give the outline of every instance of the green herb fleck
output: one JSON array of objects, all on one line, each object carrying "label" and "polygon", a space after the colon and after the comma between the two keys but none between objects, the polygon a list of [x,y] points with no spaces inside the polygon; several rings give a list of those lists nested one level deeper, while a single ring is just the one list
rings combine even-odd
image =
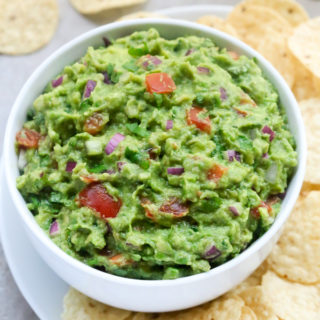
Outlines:
[{"label": "green herb fleck", "polygon": [[124,64],[123,63],[123,68],[129,71],[134,72],[138,70],[140,68],[136,65],[136,61],[135,60],[131,60],[129,61]]},{"label": "green herb fleck", "polygon": [[150,134],[147,130],[141,127],[136,123],[132,123],[130,124],[126,124],[126,128],[131,132],[137,135],[137,136],[144,137],[148,137]]},{"label": "green herb fleck", "polygon": [[125,157],[132,162],[139,165],[142,169],[146,169],[145,170],[149,168],[149,162],[147,158],[147,154],[132,150],[131,149],[127,147],[125,151]]},{"label": "green herb fleck", "polygon": [[128,52],[131,56],[138,57],[145,55],[149,53],[149,50],[147,45],[144,41],[143,46],[144,47],[130,47],[128,50]]}]

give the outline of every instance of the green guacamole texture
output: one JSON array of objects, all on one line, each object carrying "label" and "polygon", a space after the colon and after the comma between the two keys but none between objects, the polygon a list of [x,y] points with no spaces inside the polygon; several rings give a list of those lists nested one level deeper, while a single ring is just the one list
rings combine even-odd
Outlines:
[{"label": "green guacamole texture", "polygon": [[[163,39],[154,28],[115,40],[109,45],[96,48],[90,47],[84,57],[64,69],[34,102],[28,113],[23,128],[38,132],[41,137],[36,147],[22,147],[17,140],[17,152],[23,153],[26,164],[20,168],[21,174],[17,179],[17,186],[37,222],[57,246],[73,257],[94,268],[119,276],[141,279],[173,279],[205,272],[237,256],[270,228],[280,210],[282,200],[297,163],[296,147],[276,90],[263,74],[256,60],[245,56],[235,57],[224,48],[220,48],[210,39],[189,35],[171,40]],[[81,192],[89,186],[100,186],[120,208],[114,217],[107,217],[79,200]],[[162,93],[152,92],[146,87],[146,76],[155,73],[167,73],[176,85],[171,92]],[[189,120],[190,110],[195,108],[200,111],[196,116],[200,122],[210,126],[209,131]],[[122,134],[122,140],[107,152],[106,148],[117,134]],[[96,119],[99,125],[96,131],[87,129],[91,122],[87,119]]]}]

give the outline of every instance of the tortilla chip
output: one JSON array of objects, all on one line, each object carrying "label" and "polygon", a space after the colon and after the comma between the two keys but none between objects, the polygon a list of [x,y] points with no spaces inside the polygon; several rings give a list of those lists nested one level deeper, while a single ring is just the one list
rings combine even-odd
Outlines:
[{"label": "tortilla chip", "polygon": [[307,21],[309,18],[308,14],[302,6],[298,2],[291,0],[247,0],[242,3],[253,5],[257,5],[264,6],[270,8],[274,10],[279,14],[294,27],[297,26],[303,22]]},{"label": "tortilla chip", "polygon": [[318,17],[302,24],[294,29],[294,33],[292,35],[289,39],[289,47],[291,51],[302,64],[316,77],[320,80],[320,58],[319,54],[320,48],[320,17]]},{"label": "tortilla chip", "polygon": [[106,10],[120,8],[137,5],[146,2],[146,0],[69,0],[74,8],[81,13],[90,15],[92,14],[96,14]]},{"label": "tortilla chip", "polygon": [[[163,313],[156,317],[157,320],[181,320],[179,319],[188,320],[196,320],[221,319],[226,319],[241,320],[242,308],[244,304],[243,300],[239,296],[235,295],[228,294],[211,302],[205,304],[197,307],[177,312]],[[140,318],[137,320],[144,319],[144,318]]]},{"label": "tortilla chip", "polygon": [[288,35],[286,34],[280,34],[276,36],[276,34],[267,35],[260,43],[257,48],[257,49],[266,59],[270,61],[273,66],[279,71],[286,81],[289,87],[292,87],[295,81],[295,66],[293,58],[291,53],[289,50],[287,43],[287,39]]},{"label": "tortilla chip", "polygon": [[105,305],[90,298],[84,295],[72,288],[71,287],[69,291],[64,298],[64,308],[62,316],[62,320],[94,320],[124,320],[130,318],[133,312],[122,310]]},{"label": "tortilla chip", "polygon": [[257,48],[264,39],[266,35],[273,34],[275,37],[281,34],[289,35],[292,31],[292,26],[280,15],[275,11],[266,7],[259,6],[255,5],[247,5],[242,3],[237,6],[234,9],[229,15],[226,21],[231,24],[236,30],[239,35],[240,39],[242,40],[254,48]]},{"label": "tortilla chip", "polygon": [[279,319],[273,311],[267,304],[264,293],[261,287],[262,286],[254,286],[256,287],[251,287],[243,291],[240,295],[240,296],[245,302],[246,306],[248,306],[255,314],[257,318],[257,319],[262,320],[280,320]]},{"label": "tortilla chip", "polygon": [[203,320],[207,319],[208,315],[208,309],[209,305],[207,304],[208,305],[203,305],[193,308],[181,311],[174,312],[164,313],[159,314],[156,318],[158,320],[176,320],[181,319],[188,320],[199,319]]},{"label": "tortilla chip", "polygon": [[149,320],[153,319],[162,320],[195,320],[222,319],[245,320],[255,319],[250,311],[245,308],[243,300],[238,296],[233,294],[229,294],[208,303],[190,309],[174,312],[157,314],[151,313],[138,313],[114,308],[96,301],[84,295],[72,288],[71,287],[64,299],[64,308],[62,316],[62,320],[135,320]]},{"label": "tortilla chip", "polygon": [[295,67],[295,81],[292,90],[295,95],[296,99],[299,101],[316,97],[320,97],[320,80],[316,79],[310,71],[299,61],[293,56],[293,60]]},{"label": "tortilla chip", "polygon": [[207,15],[198,19],[196,22],[203,25],[211,27],[231,35],[235,37],[239,36],[238,35],[236,31],[232,25],[225,20],[219,17],[212,15]]},{"label": "tortilla chip", "polygon": [[133,320],[152,320],[157,319],[156,314],[150,313],[136,313],[138,314],[133,315],[133,317],[128,318],[128,320],[132,319]]},{"label": "tortilla chip", "polygon": [[278,317],[282,319],[299,320],[303,319],[314,320],[320,320],[320,295],[316,287],[290,282],[280,278],[274,273],[270,271],[264,275],[262,282],[262,289],[264,293],[266,303]]},{"label": "tortilla chip", "polygon": [[241,317],[240,320],[258,320],[254,312],[253,311],[253,310],[246,306],[243,306],[242,309]]},{"label": "tortilla chip", "polygon": [[249,277],[238,285],[232,292],[236,294],[238,294],[244,290],[251,287],[257,286],[261,284],[263,275],[268,271],[269,267],[267,261],[264,261]]},{"label": "tortilla chip", "polygon": [[312,284],[320,281],[320,233],[318,232],[320,229],[320,191],[312,191],[305,197],[300,197],[285,227],[283,234],[268,258],[268,262],[273,270],[279,275],[291,281],[295,281],[305,284]]},{"label": "tortilla chip", "polygon": [[242,316],[243,306],[244,308],[244,302],[239,296],[232,294],[228,294],[218,299],[213,301],[209,310],[211,318],[212,319],[227,319],[240,320]]},{"label": "tortilla chip", "polygon": [[140,12],[135,12],[131,14],[126,15],[119,18],[117,21],[121,21],[128,20],[136,19],[153,18],[168,18],[167,16],[161,15],[156,13],[143,11],[138,11]]},{"label": "tortilla chip", "polygon": [[305,125],[306,134],[308,149],[307,161],[307,165],[306,172],[304,180],[309,183],[317,185],[320,185],[320,172],[318,168],[320,161],[320,98],[318,99],[312,99],[304,100],[300,102],[300,107]]},{"label": "tortilla chip", "polygon": [[300,193],[300,196],[303,197],[307,196],[309,192],[315,190],[319,190],[320,192],[320,185],[317,184],[317,185],[307,182],[304,182]]},{"label": "tortilla chip", "polygon": [[56,29],[58,21],[58,6],[56,0],[0,0],[0,53],[13,55],[26,54],[37,50],[42,47],[50,41]]}]

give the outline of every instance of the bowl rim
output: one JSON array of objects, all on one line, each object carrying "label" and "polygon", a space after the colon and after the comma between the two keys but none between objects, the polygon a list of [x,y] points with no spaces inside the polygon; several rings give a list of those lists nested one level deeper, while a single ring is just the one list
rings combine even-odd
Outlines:
[{"label": "bowl rim", "polygon": [[[261,55],[241,41],[220,31],[188,21],[172,19],[148,18],[150,19],[139,19],[116,22],[98,27],[83,34],[68,42],[53,53],[41,63],[24,84],[15,101],[7,122],[5,133],[3,150],[9,150],[9,152],[4,152],[3,159],[6,183],[13,202],[24,224],[50,251],[68,264],[82,272],[114,283],[145,287],[169,287],[191,283],[210,278],[231,269],[240,264],[270,241],[281,228],[289,216],[297,199],[302,185],[306,164],[306,142],[304,126],[298,105],[291,91],[282,77],[274,67]],[[21,106],[24,105],[23,98],[32,87],[41,73],[74,46],[92,38],[98,35],[102,35],[115,29],[127,27],[137,28],[146,26],[150,27],[154,25],[165,25],[185,27],[204,34],[209,34],[213,38],[225,41],[248,56],[254,56],[258,59],[259,65],[267,70],[277,84],[277,91],[281,87],[284,91],[284,95],[291,103],[285,113],[292,113],[297,124],[298,131],[296,140],[297,144],[298,163],[296,171],[289,184],[291,196],[287,196],[282,204],[281,209],[274,222],[267,232],[257,239],[245,250],[237,256],[226,262],[206,272],[171,280],[147,280],[127,278],[118,276],[97,270],[70,256],[56,245],[46,234],[43,229],[39,226],[31,213],[27,208],[24,200],[16,187],[16,176],[15,171],[17,170],[14,151],[14,142],[15,136],[14,123]]]}]

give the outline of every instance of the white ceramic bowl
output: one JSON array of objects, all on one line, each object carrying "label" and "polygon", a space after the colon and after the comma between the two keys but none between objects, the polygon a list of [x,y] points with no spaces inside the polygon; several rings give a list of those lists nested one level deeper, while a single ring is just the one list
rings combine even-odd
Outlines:
[{"label": "white ceramic bowl", "polygon": [[[151,19],[118,22],[103,26],[82,35],[59,49],[40,65],[25,84],[16,100],[9,118],[6,130],[4,148],[4,155],[5,177],[9,192],[27,232],[34,246],[41,256],[54,271],[69,284],[90,297],[113,306],[131,310],[149,312],[160,312],[177,310],[194,306],[210,300],[226,292],[238,284],[257,268],[269,253],[279,237],[284,223],[288,217],[298,196],[302,183],[305,169],[306,157],[306,147],[303,123],[299,109],[293,95],[283,79],[279,74],[263,57],[240,41],[213,29],[193,23],[175,20]],[[17,166],[17,158],[14,146],[16,132],[20,130],[26,118],[26,112],[36,97],[41,94],[47,83],[57,75],[65,66],[70,64],[85,54],[88,46],[97,46],[102,44],[102,36],[117,38],[128,35],[135,31],[145,30],[153,26],[166,38],[173,38],[190,34],[212,38],[218,45],[251,57],[256,57],[265,74],[277,89],[287,113],[290,128],[296,140],[299,163],[290,184],[280,212],[271,228],[240,255],[226,263],[207,272],[200,274],[174,280],[140,280],[124,278],[101,272],[82,263],[69,256],[55,245],[38,225],[27,208],[24,200],[16,188],[16,179],[19,174]]]}]

